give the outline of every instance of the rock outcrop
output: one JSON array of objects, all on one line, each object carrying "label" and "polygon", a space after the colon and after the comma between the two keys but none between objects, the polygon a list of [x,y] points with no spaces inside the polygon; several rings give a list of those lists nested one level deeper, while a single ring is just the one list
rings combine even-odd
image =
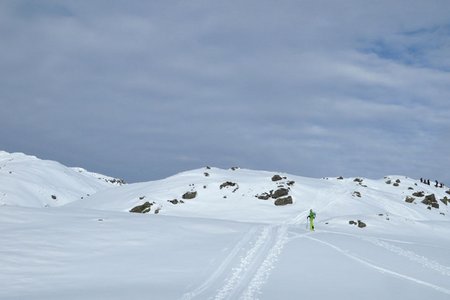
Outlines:
[{"label": "rock outcrop", "polygon": [[147,201],[144,204],[133,207],[130,211],[130,212],[135,213],[146,213],[150,212],[151,208],[151,206],[154,204]]}]

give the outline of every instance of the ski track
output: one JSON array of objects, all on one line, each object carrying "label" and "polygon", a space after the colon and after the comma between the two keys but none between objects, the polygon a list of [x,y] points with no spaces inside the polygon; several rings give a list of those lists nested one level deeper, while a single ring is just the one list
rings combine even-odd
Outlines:
[{"label": "ski track", "polygon": [[230,297],[234,291],[238,289],[239,286],[243,284],[242,280],[247,272],[251,271],[251,266],[253,261],[264,244],[269,239],[272,228],[272,226],[267,226],[263,228],[263,229],[255,243],[247,252],[241,259],[239,265],[233,269],[231,275],[227,279],[223,287],[219,290],[214,298],[214,300],[230,299]]},{"label": "ski track", "polygon": [[[223,285],[216,292],[215,296],[210,296],[209,299],[218,300],[232,299],[249,300],[256,300],[261,293],[262,288],[267,281],[278,260],[285,245],[290,240],[288,237],[288,231],[291,225],[298,225],[305,218],[306,213],[302,213],[279,225],[267,225],[258,231],[259,227],[255,226],[236,244],[231,252],[209,278],[194,290],[186,293],[182,296],[181,300],[191,300],[197,298],[205,299],[207,291],[212,289],[228,271],[229,275],[225,279]],[[235,267],[231,268],[233,261],[235,261],[239,252],[247,247],[248,248],[237,262]],[[247,246],[253,238],[255,242],[249,246]]]},{"label": "ski track", "polygon": [[204,283],[192,291],[186,293],[182,296],[181,300],[190,300],[196,298],[204,292],[214,284],[226,270],[233,260],[238,254],[242,247],[250,241],[253,236],[257,233],[257,227],[252,227],[236,245],[234,246],[232,250],[217,269],[213,273]]},{"label": "ski track", "polygon": [[270,250],[267,256],[258,269],[256,273],[250,282],[247,288],[239,299],[242,300],[251,300],[258,299],[258,295],[261,293],[261,289],[267,281],[284,247],[288,240],[287,236],[288,226],[284,225],[279,227],[276,233],[277,237],[276,241]]},{"label": "ski track", "polygon": [[317,242],[327,246],[335,250],[351,259],[383,273],[386,273],[391,275],[397,277],[411,281],[428,287],[436,290],[443,293],[450,295],[450,290],[415,278],[378,266],[371,263],[365,260],[350,254],[348,251],[342,249],[330,243],[321,240],[306,235],[303,237]]},{"label": "ski track", "polygon": [[410,260],[414,262],[418,263],[425,267],[440,273],[446,276],[450,276],[450,268],[442,265],[435,261],[429,259],[423,256],[417,254],[409,250],[406,250],[394,245],[388,243],[384,241],[374,238],[365,238],[362,240],[366,240],[373,244],[388,250],[398,255],[405,257]]},{"label": "ski track", "polygon": [[356,235],[344,233],[340,233],[331,231],[323,231],[329,233],[345,235],[357,238],[371,243],[375,245],[383,248],[396,254],[404,257],[427,268],[446,276],[450,276],[450,268],[446,266],[442,265],[435,261],[422,256],[415,253],[413,251],[407,250],[389,243],[384,240],[372,237],[361,237]]}]

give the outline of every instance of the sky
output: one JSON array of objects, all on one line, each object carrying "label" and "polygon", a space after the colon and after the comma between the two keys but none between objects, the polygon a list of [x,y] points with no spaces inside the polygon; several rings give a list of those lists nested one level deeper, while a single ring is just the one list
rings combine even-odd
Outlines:
[{"label": "sky", "polygon": [[245,168],[276,171],[311,177],[354,176],[377,178],[393,174],[441,181],[450,184],[450,1],[351,1],[210,1],[117,1],[103,0],[81,1],[39,1],[5,0],[0,2],[0,149],[10,152],[21,152],[135,182],[159,179],[187,170],[208,166]]}]

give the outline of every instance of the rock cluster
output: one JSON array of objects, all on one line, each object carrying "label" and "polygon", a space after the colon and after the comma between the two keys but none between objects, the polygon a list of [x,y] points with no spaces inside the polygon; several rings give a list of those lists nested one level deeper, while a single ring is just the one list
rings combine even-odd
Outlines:
[{"label": "rock cluster", "polygon": [[424,204],[429,206],[429,210],[430,209],[431,209],[430,207],[437,208],[438,210],[439,206],[439,205],[434,194],[429,195],[425,196],[424,200],[420,201]]},{"label": "rock cluster", "polygon": [[349,223],[351,225],[356,225],[360,228],[363,228],[367,226],[365,223],[360,220],[356,220],[358,221],[356,222],[352,220],[350,220]]},{"label": "rock cluster", "polygon": [[290,190],[290,186],[294,185],[295,181],[287,180],[287,177],[283,177],[277,174],[271,177],[271,182],[277,182],[277,190],[271,190],[268,192],[264,192],[260,194],[255,195],[255,197],[261,200],[269,200],[270,198],[275,199],[274,204],[277,206],[281,206],[289,204],[293,204],[293,198],[289,194]]}]

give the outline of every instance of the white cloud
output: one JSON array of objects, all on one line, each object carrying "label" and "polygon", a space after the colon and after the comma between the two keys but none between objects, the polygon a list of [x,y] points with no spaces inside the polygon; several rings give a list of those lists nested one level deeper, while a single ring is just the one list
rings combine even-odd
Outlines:
[{"label": "white cloud", "polygon": [[[143,160],[139,165],[159,170],[154,179],[171,174],[174,170],[198,167],[199,163],[220,165],[237,164],[266,169],[272,168],[312,176],[352,173],[375,176],[405,171],[411,176],[447,176],[442,166],[449,166],[446,149],[450,124],[447,114],[450,109],[450,78],[446,53],[449,43],[450,4],[445,1],[389,1],[363,2],[311,1],[274,3],[270,1],[231,1],[216,3],[207,1],[159,2],[132,1],[122,4],[99,1],[84,2],[70,1],[55,7],[54,1],[44,1],[29,7],[29,2],[16,1],[0,3],[0,104],[9,108],[0,118],[0,134],[9,142],[4,146],[13,151],[26,151],[45,157],[56,142],[64,145],[58,157],[64,160],[63,152],[75,146],[80,152],[79,163],[87,169],[99,152],[103,152],[104,165],[94,165],[107,174],[111,163],[131,150],[133,158]],[[132,173],[137,163],[130,161],[122,176],[143,180],[142,173]],[[433,156],[442,157],[441,161],[434,161]],[[429,173],[422,174],[425,164]]]}]

